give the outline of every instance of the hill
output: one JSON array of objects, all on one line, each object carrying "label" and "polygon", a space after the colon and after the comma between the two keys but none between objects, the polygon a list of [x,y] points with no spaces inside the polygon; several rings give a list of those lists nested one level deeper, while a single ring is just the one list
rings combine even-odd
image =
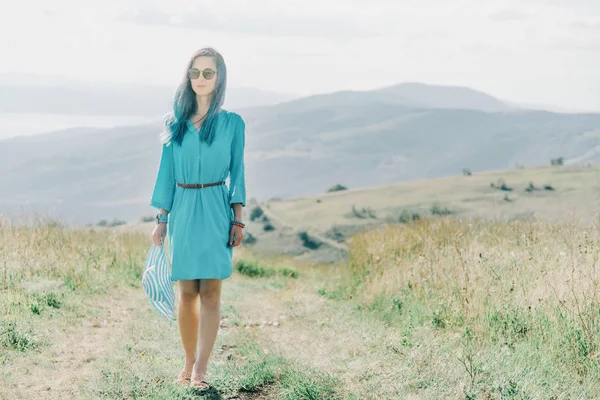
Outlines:
[{"label": "hill", "polygon": [[[415,85],[363,92],[341,92],[304,98],[270,106],[239,109],[246,122],[246,167],[248,195],[261,200],[272,198],[291,198],[319,195],[337,183],[352,189],[372,187],[419,179],[437,178],[459,175],[465,167],[474,172],[512,168],[517,164],[527,167],[548,165],[553,158],[564,157],[565,164],[583,164],[599,162],[600,114],[562,114],[539,111],[512,111],[492,112],[475,109],[441,108],[448,93],[458,90],[440,87],[439,102],[425,106],[422,100],[432,96],[428,86],[412,105],[407,104],[406,88],[415,89]],[[2,211],[12,213],[21,210],[54,210],[67,220],[79,223],[94,223],[103,218],[133,220],[151,212],[147,204],[155,177],[160,148],[158,143],[159,124],[107,129],[76,129],[0,141],[0,196]],[[465,89],[461,93],[468,93],[486,107],[501,106],[489,98]],[[467,107],[468,103],[466,95],[459,105]]]},{"label": "hill", "polygon": [[[167,109],[171,106],[176,86],[130,84],[103,82],[89,82],[77,81],[58,76],[49,76],[30,74],[1,74],[0,79],[0,113],[27,113],[103,115],[117,116],[121,115],[153,117],[164,115]],[[232,87],[227,90],[226,107],[234,109],[275,104],[295,98],[293,95],[270,92],[250,87]]]}]

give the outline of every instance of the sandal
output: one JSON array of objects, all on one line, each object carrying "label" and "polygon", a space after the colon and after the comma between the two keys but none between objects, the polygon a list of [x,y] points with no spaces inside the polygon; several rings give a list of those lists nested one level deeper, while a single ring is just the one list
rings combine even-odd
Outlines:
[{"label": "sandal", "polygon": [[209,383],[204,379],[200,379],[198,375],[195,375],[191,380],[190,387],[198,390],[204,392],[202,391],[207,391],[210,387]]},{"label": "sandal", "polygon": [[176,383],[183,385],[188,385],[191,381],[191,375],[192,373],[188,371],[182,370],[179,374]]}]

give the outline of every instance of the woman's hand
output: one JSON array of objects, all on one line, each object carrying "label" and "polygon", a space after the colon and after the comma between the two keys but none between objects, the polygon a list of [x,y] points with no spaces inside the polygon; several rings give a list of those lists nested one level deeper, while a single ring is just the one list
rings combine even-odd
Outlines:
[{"label": "woman's hand", "polygon": [[231,226],[230,234],[229,243],[228,243],[230,247],[234,247],[239,246],[244,236],[243,229],[243,228],[237,225],[233,224]]},{"label": "woman's hand", "polygon": [[152,236],[153,241],[156,246],[161,247],[162,247],[162,245],[161,241],[164,241],[166,229],[166,223],[161,222],[156,225],[153,231]]}]

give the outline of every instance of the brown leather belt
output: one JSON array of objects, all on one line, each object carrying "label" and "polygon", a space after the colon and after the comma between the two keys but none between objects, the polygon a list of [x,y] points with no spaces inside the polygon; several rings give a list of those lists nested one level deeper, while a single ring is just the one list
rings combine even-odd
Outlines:
[{"label": "brown leather belt", "polygon": [[204,184],[191,184],[177,183],[178,186],[186,188],[201,188],[220,185],[225,184],[225,181],[221,181],[221,182],[210,183]]}]

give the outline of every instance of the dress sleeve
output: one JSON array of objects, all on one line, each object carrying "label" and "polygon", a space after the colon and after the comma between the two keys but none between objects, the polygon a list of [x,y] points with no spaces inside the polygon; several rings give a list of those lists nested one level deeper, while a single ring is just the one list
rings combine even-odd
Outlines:
[{"label": "dress sleeve", "polygon": [[230,204],[237,203],[241,203],[244,208],[246,205],[245,170],[244,161],[245,137],[245,123],[241,117],[238,117],[236,122],[234,125],[234,129],[231,149],[230,174],[230,181],[229,192]]},{"label": "dress sleeve", "polygon": [[175,189],[174,164],[172,147],[167,144],[162,144],[162,151],[154,188],[152,196],[149,204],[154,207],[164,209],[170,212],[172,207]]}]

